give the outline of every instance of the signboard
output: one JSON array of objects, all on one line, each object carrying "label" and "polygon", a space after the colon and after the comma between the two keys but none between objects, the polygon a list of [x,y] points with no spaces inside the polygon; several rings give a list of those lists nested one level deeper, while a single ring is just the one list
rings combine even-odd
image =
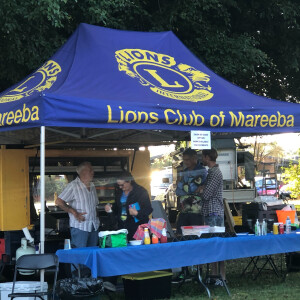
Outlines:
[{"label": "signboard", "polygon": [[200,149],[198,150],[205,149],[211,149],[211,132],[209,131],[191,131],[191,148],[194,149]]}]

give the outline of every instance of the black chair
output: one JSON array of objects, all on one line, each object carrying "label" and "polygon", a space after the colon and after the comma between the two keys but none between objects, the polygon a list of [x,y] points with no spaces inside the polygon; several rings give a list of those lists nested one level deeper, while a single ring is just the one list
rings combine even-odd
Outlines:
[{"label": "black chair", "polygon": [[[55,290],[58,271],[59,265],[58,257],[54,254],[33,254],[31,255],[24,255],[19,258],[16,262],[13,282],[12,293],[7,296],[13,299],[19,297],[37,297],[43,300],[43,296],[50,295],[52,294],[52,299],[55,300]],[[14,293],[15,285],[18,271],[31,270],[37,271],[44,269],[46,273],[46,271],[50,271],[50,270],[54,271],[54,276],[53,287],[52,291],[46,291],[24,292]]]}]

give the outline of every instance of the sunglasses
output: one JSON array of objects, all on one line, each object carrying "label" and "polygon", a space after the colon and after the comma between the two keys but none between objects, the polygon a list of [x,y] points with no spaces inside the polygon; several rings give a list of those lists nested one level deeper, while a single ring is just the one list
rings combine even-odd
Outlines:
[{"label": "sunglasses", "polygon": [[129,182],[125,182],[122,184],[118,184],[119,188],[123,188],[124,187],[126,183],[127,183]]}]

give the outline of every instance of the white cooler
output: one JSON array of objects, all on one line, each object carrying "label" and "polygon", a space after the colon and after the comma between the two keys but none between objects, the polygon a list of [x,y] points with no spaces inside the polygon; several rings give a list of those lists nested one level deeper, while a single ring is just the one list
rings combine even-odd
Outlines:
[{"label": "white cooler", "polygon": [[[15,285],[15,287],[14,292],[18,293],[27,292],[35,292],[35,291],[39,292],[40,290],[40,282],[38,281],[17,281]],[[0,300],[10,300],[11,298],[7,296],[12,292],[12,290],[13,282],[6,282],[4,283],[0,283]],[[22,298],[18,297],[14,299],[33,300],[36,298],[32,297],[24,297]],[[47,282],[43,282],[43,290],[46,291],[48,290],[48,286]],[[44,299],[47,299],[46,295]]]}]

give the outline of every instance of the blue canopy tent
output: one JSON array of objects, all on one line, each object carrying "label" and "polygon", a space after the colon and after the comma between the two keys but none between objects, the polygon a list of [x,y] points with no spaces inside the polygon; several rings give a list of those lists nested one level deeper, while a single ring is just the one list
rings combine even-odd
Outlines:
[{"label": "blue canopy tent", "polygon": [[[2,144],[33,143],[36,137],[40,136],[41,158],[41,243],[43,252],[44,231],[43,211],[44,207],[44,171],[45,127],[49,132],[49,141],[57,141],[57,136],[50,133],[61,134],[94,142],[103,142],[104,136],[109,136],[109,143],[117,143],[121,140],[128,145],[136,143],[138,134],[143,143],[157,141],[161,142],[183,139],[189,130],[207,130],[217,133],[261,134],[263,133],[300,132],[300,105],[288,103],[257,96],[228,82],[214,73],[208,68],[184,46],[172,32],[152,33],[123,31],[104,28],[85,24],[81,24],[67,42],[41,67],[18,84],[0,94],[0,128],[2,139]],[[7,134],[21,130],[21,137],[16,134]],[[135,130],[133,134],[127,130]],[[41,128],[41,133],[36,128]]]},{"label": "blue canopy tent", "polygon": [[124,129],[188,131],[193,130],[209,130],[213,132],[273,133],[300,131],[300,105],[269,99],[255,95],[234,85],[215,74],[187,49],[172,32],[152,33],[123,31],[104,28],[85,24],[81,24],[71,37],[51,59],[24,80],[0,95],[0,113],[1,131],[44,126]]}]

